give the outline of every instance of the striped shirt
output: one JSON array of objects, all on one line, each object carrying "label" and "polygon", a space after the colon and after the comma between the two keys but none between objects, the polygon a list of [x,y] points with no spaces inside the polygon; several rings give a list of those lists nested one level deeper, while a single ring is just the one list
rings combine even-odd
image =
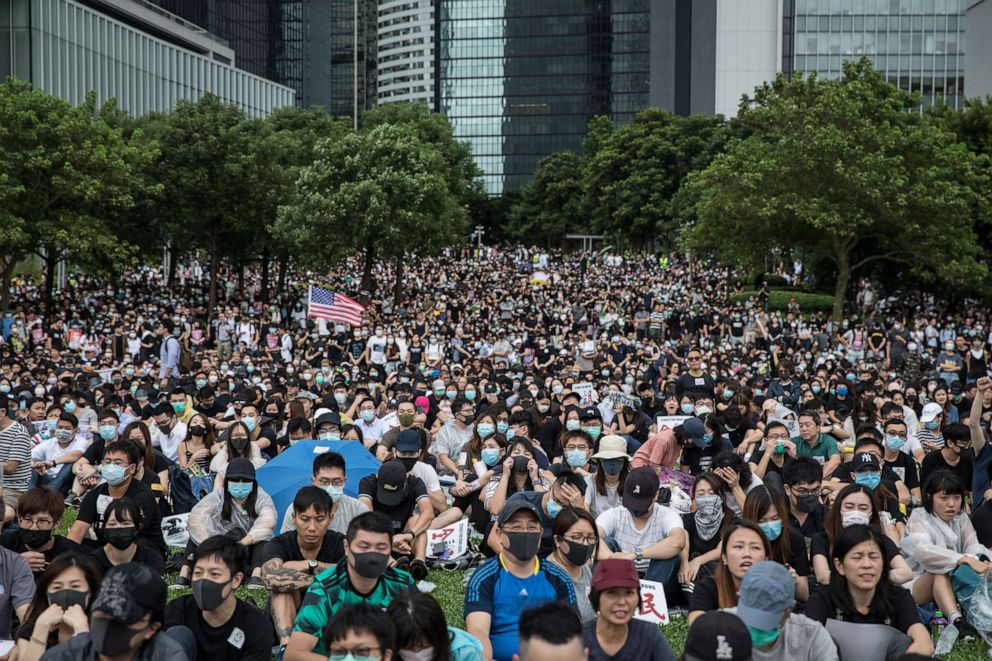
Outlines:
[{"label": "striped shirt", "polygon": [[0,484],[13,491],[26,491],[31,473],[31,454],[32,444],[30,436],[27,430],[20,422],[14,421],[0,432],[0,463],[15,460],[19,462],[17,470],[12,475],[4,475],[0,480]]}]

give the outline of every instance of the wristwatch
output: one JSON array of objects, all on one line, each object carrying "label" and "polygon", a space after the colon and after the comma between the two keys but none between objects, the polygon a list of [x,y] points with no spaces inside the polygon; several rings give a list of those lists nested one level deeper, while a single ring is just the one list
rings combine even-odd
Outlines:
[{"label": "wristwatch", "polygon": [[318,567],[318,562],[315,560],[308,560],[308,573],[311,575],[315,575],[316,571]]},{"label": "wristwatch", "polygon": [[637,549],[635,552],[635,561],[640,563],[643,559],[643,554],[641,549]]}]

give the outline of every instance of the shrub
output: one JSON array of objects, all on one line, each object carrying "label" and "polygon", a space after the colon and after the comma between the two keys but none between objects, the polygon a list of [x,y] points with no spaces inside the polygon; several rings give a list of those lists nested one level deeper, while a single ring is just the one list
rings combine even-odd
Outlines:
[{"label": "shrub", "polygon": [[[831,312],[834,300],[832,295],[782,290],[772,290],[769,294],[768,306],[770,310],[788,310],[790,299],[794,297],[798,303],[801,311],[806,312]],[[741,303],[751,299],[757,300],[757,291],[747,290],[731,297],[732,303]]]}]

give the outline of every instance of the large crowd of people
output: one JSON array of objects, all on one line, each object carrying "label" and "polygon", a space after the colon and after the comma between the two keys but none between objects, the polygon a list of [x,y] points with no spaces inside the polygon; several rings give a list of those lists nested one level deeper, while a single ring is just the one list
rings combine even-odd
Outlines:
[{"label": "large crowd of people", "polygon": [[[4,512],[0,548],[0,654],[19,661],[43,659],[373,659],[434,660],[676,659],[662,629],[644,617],[663,596],[669,614],[685,613],[690,625],[682,659],[778,660],[931,657],[941,628],[963,637],[992,635],[985,582],[992,580],[991,318],[977,303],[946,304],[932,297],[858,297],[860,310],[839,323],[792,300],[786,309],[770,309],[768,283],[711,264],[668,256],[567,253],[512,246],[451,251],[402,265],[375,264],[370,275],[380,295],[359,291],[360,260],[351,259],[329,274],[291,273],[287,290],[264,297],[258,271],[211,273],[198,263],[179,264],[172,275],[147,266],[108,280],[71,274],[47,310],[43,290],[29,279],[15,279],[0,327],[0,458]],[[310,480],[285,502],[262,487],[267,463],[314,439]],[[429,571],[466,571],[463,629],[451,627],[425,581]],[[311,282],[365,302],[361,325],[308,315]],[[473,538],[460,556],[439,558],[428,531],[466,524]],[[185,549],[167,546],[163,520],[182,513],[189,539]],[[219,301],[208,314],[210,279],[220,282]],[[264,610],[236,594],[242,586],[258,595]],[[799,286],[802,272],[790,268],[785,277]]]}]

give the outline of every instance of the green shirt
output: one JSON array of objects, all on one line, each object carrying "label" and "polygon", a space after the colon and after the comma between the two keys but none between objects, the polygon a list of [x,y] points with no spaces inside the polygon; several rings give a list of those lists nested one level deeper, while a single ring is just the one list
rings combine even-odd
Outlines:
[{"label": "green shirt", "polygon": [[326,657],[330,654],[325,635],[328,623],[332,616],[345,606],[360,603],[367,603],[383,608],[389,604],[393,597],[414,587],[414,582],[411,575],[404,571],[388,567],[370,594],[364,595],[356,591],[349,579],[345,562],[341,562],[317,575],[308,590],[303,600],[294,625],[294,630],[315,636],[319,640],[312,652]]},{"label": "green shirt", "polygon": [[798,456],[810,457],[822,459],[821,464],[825,463],[829,458],[840,453],[839,452],[836,441],[832,436],[820,433],[818,442],[815,446],[809,445],[801,436],[790,439],[796,446]]}]

